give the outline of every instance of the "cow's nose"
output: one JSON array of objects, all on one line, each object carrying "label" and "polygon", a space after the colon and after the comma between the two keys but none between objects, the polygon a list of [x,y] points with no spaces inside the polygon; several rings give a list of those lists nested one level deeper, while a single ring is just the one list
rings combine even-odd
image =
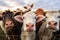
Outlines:
[{"label": "cow's nose", "polygon": [[26,24],[26,27],[34,27],[34,24],[30,23]]},{"label": "cow's nose", "polygon": [[14,25],[12,21],[7,21],[5,24],[6,29],[7,28],[10,27]]},{"label": "cow's nose", "polygon": [[50,25],[49,26],[52,28],[54,28],[57,24],[57,22],[52,22],[48,24]]},{"label": "cow's nose", "polygon": [[34,24],[30,23],[29,23],[27,24],[26,25],[27,31],[33,31],[34,29],[33,30]]},{"label": "cow's nose", "polygon": [[8,25],[13,23],[11,21],[7,21],[6,24]]}]

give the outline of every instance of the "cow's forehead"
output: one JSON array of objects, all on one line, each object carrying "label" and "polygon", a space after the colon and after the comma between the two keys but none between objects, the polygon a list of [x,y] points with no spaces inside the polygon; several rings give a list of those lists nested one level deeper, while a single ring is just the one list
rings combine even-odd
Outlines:
[{"label": "cow's forehead", "polygon": [[37,15],[33,12],[31,11],[26,13],[22,16],[25,17],[35,17]]},{"label": "cow's forehead", "polygon": [[47,19],[46,19],[48,22],[53,21],[58,22],[58,19],[56,17],[52,16],[51,17],[47,17]]}]

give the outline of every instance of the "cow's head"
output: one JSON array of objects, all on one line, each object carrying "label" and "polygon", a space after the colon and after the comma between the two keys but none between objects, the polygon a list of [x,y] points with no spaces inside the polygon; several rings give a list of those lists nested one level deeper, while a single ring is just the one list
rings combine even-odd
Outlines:
[{"label": "cow's head", "polygon": [[41,8],[38,8],[35,13],[37,17],[37,19],[38,19],[40,20],[36,22],[38,22],[44,20],[46,18],[45,14],[46,16],[46,12],[43,12],[45,11]]},{"label": "cow's head", "polygon": [[25,8],[24,13],[31,11],[31,10],[33,6],[33,4],[29,5],[31,4],[26,4],[28,5],[24,6],[24,10]]},{"label": "cow's head", "polygon": [[13,13],[9,11],[5,11],[7,12],[3,12],[1,15],[0,13],[1,17],[0,15],[2,22],[3,20],[3,25],[6,30],[7,28],[7,30],[12,28],[14,25],[13,17]]},{"label": "cow's head", "polygon": [[[16,20],[20,22],[23,22],[23,29],[29,31],[35,31],[36,30],[35,26],[36,22],[39,22],[40,20],[41,16],[35,16],[37,15],[33,12],[31,11],[26,13],[22,16],[18,15],[14,17],[15,19]],[[42,17],[45,18],[43,15]]]},{"label": "cow's head", "polygon": [[59,22],[57,18],[53,16],[49,16],[49,18],[48,16],[46,20],[47,22],[47,27],[46,25],[47,28],[57,31],[55,30],[59,30]]}]

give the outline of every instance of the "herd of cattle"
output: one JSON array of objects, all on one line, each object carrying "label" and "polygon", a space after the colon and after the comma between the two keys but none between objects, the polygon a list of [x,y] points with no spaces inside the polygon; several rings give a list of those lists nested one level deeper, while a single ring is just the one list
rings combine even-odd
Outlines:
[{"label": "herd of cattle", "polygon": [[[53,15],[52,14],[50,15],[44,11],[44,10],[40,8],[35,11],[33,11],[30,9],[34,6],[32,5],[34,4],[30,5],[24,7],[25,9],[24,13],[22,10],[21,10],[17,12],[15,11],[13,12],[9,10],[5,11],[1,13],[0,14],[0,26],[1,28],[4,32],[6,36],[6,40],[60,40],[59,37],[60,39],[60,37],[55,35],[58,35],[58,32],[60,36],[59,20],[59,19]],[[19,10],[19,9],[18,8],[18,10]]]}]

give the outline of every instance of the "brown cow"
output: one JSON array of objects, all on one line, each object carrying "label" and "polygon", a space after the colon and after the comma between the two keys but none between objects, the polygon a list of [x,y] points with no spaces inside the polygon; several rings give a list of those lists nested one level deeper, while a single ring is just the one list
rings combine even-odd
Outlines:
[{"label": "brown cow", "polygon": [[9,11],[5,11],[4,13],[3,11],[1,18],[2,16],[2,20],[0,22],[2,21],[1,27],[5,34],[7,39],[10,40],[20,40],[21,28],[22,25],[14,19],[14,15],[13,12]]},{"label": "brown cow", "polygon": [[[55,21],[57,19],[52,16],[49,17],[48,15],[47,18],[45,20],[44,17],[42,17],[43,16],[45,16],[46,18],[45,13],[42,9],[39,8],[36,12],[37,17],[38,16],[41,16],[41,17],[41,19],[39,20],[42,20],[38,23],[37,23],[36,27],[37,27],[36,35],[37,37],[35,38],[40,38],[35,40],[51,40],[52,34],[52,32],[56,32],[54,31],[59,30],[59,28],[56,23],[57,23],[59,22]],[[51,21],[51,19],[52,19],[52,20]],[[50,20],[50,21],[49,22],[49,20]],[[48,25],[48,26],[47,27],[47,25]]]},{"label": "brown cow", "polygon": [[[44,22],[45,22],[45,19],[46,15],[45,17],[46,12],[44,12],[44,10],[40,8],[38,8],[35,13],[36,15],[36,16],[40,17],[40,22],[37,22],[36,25],[36,40],[39,40],[38,33],[39,29]],[[39,19],[39,18],[38,17],[38,19]]]}]

